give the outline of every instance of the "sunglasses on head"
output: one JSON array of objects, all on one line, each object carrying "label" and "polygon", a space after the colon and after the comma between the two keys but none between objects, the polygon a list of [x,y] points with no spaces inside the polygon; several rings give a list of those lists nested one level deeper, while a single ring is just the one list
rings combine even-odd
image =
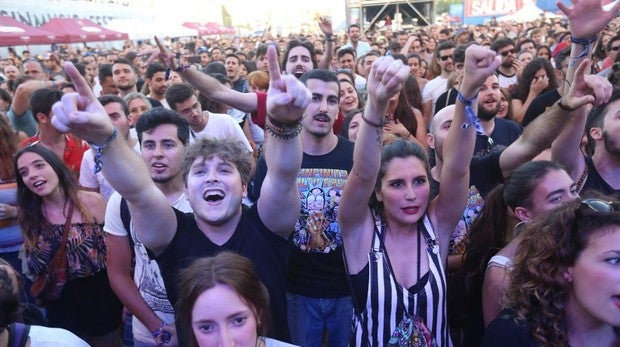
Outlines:
[{"label": "sunglasses on head", "polygon": [[511,49],[506,51],[500,52],[501,55],[505,57],[506,56],[509,54],[514,54],[515,52],[515,50],[513,49]]},{"label": "sunglasses on head", "polygon": [[35,146],[39,144],[40,144],[40,140],[35,140],[37,141],[32,142],[26,146],[27,148]]},{"label": "sunglasses on head", "polygon": [[450,55],[446,55],[448,56],[440,56],[440,59],[443,61],[447,61],[448,59],[452,59],[452,56]]},{"label": "sunglasses on head", "polygon": [[620,202],[614,202],[606,201],[598,199],[585,199],[580,202],[579,209],[589,209],[589,210],[601,213],[605,213],[609,212],[620,211]]}]

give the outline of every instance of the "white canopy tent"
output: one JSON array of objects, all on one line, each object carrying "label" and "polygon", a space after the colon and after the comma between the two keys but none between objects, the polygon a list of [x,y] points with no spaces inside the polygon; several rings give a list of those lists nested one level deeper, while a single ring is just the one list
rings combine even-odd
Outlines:
[{"label": "white canopy tent", "polygon": [[155,23],[154,21],[149,23],[136,20],[126,19],[116,19],[109,22],[105,27],[114,30],[128,33],[130,40],[151,39],[155,36],[162,38],[168,37],[173,38],[182,37],[197,36],[198,34],[196,30],[185,27],[181,25],[169,24],[165,21]]},{"label": "white canopy tent", "polygon": [[536,6],[534,2],[526,2],[521,9],[513,13],[503,16],[497,18],[497,22],[508,22],[506,21],[522,22],[533,21],[540,18],[544,11]]}]

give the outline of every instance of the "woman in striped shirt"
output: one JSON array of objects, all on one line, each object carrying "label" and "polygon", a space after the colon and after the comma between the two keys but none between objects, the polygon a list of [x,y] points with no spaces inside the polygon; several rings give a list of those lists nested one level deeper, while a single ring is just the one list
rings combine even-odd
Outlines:
[{"label": "woman in striped shirt", "polygon": [[[477,89],[493,72],[499,63],[491,50],[472,45],[466,52],[465,74],[457,104],[441,110],[455,115],[444,129],[443,167],[441,174],[442,182],[438,196],[430,202],[430,171],[425,152],[420,146],[403,140],[398,140],[381,148],[381,138],[385,112],[389,98],[399,92],[408,74],[408,67],[387,57],[379,58],[372,67],[368,82],[369,99],[356,142],[353,170],[347,180],[341,201],[339,215],[348,272],[351,278],[355,310],[355,328],[352,345],[363,346],[451,346],[447,324],[445,295],[446,291],[444,267],[447,258],[450,236],[462,214],[467,199],[469,182],[469,164],[475,141],[475,117],[466,117],[466,111],[472,113],[471,104],[477,95]],[[371,208],[366,204],[371,197]]]}]

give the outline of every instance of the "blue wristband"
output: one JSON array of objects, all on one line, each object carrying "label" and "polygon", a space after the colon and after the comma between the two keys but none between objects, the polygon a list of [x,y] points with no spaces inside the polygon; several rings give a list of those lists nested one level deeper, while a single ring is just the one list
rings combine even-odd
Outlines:
[{"label": "blue wristband", "polygon": [[95,152],[93,160],[94,160],[94,173],[96,174],[101,171],[102,167],[102,162],[101,158],[103,153],[103,151],[107,146],[110,143],[117,137],[118,133],[118,131],[116,127],[114,127],[114,131],[113,132],[103,145],[97,145],[90,143],[89,144],[94,151]]},{"label": "blue wristband", "polygon": [[482,127],[479,119],[473,110],[471,106],[473,101],[477,99],[477,96],[471,99],[465,99],[461,93],[459,92],[457,95],[457,100],[465,105],[465,110],[466,122],[461,125],[461,128],[469,128],[472,124],[479,135],[484,135],[484,131]]},{"label": "blue wristband", "polygon": [[588,39],[582,39],[571,36],[571,42],[577,44],[583,45],[584,46],[584,50],[576,57],[579,58],[583,58],[587,56],[589,52],[590,45],[596,41],[597,37],[597,35],[595,35]]}]

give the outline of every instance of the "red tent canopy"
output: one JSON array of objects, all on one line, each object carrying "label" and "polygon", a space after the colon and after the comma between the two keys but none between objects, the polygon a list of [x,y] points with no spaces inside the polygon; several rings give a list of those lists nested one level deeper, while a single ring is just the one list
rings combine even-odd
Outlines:
[{"label": "red tent canopy", "polygon": [[212,30],[217,34],[233,34],[236,32],[234,28],[228,27],[223,26],[217,23],[211,22],[205,24],[206,27],[211,29]]},{"label": "red tent canopy", "polygon": [[42,29],[56,34],[56,42],[71,43],[81,42],[104,41],[124,40],[128,39],[128,35],[125,33],[117,32],[103,27],[87,19],[65,18],[54,18],[44,25],[43,25]]},{"label": "red tent canopy", "polygon": [[212,29],[199,23],[195,22],[186,22],[182,24],[185,27],[196,30],[197,31],[197,35],[201,36],[204,35],[212,35],[217,33]]},{"label": "red tent canopy", "polygon": [[0,46],[26,45],[33,44],[50,44],[54,42],[54,34],[46,31],[29,26],[7,16],[0,16]]}]

